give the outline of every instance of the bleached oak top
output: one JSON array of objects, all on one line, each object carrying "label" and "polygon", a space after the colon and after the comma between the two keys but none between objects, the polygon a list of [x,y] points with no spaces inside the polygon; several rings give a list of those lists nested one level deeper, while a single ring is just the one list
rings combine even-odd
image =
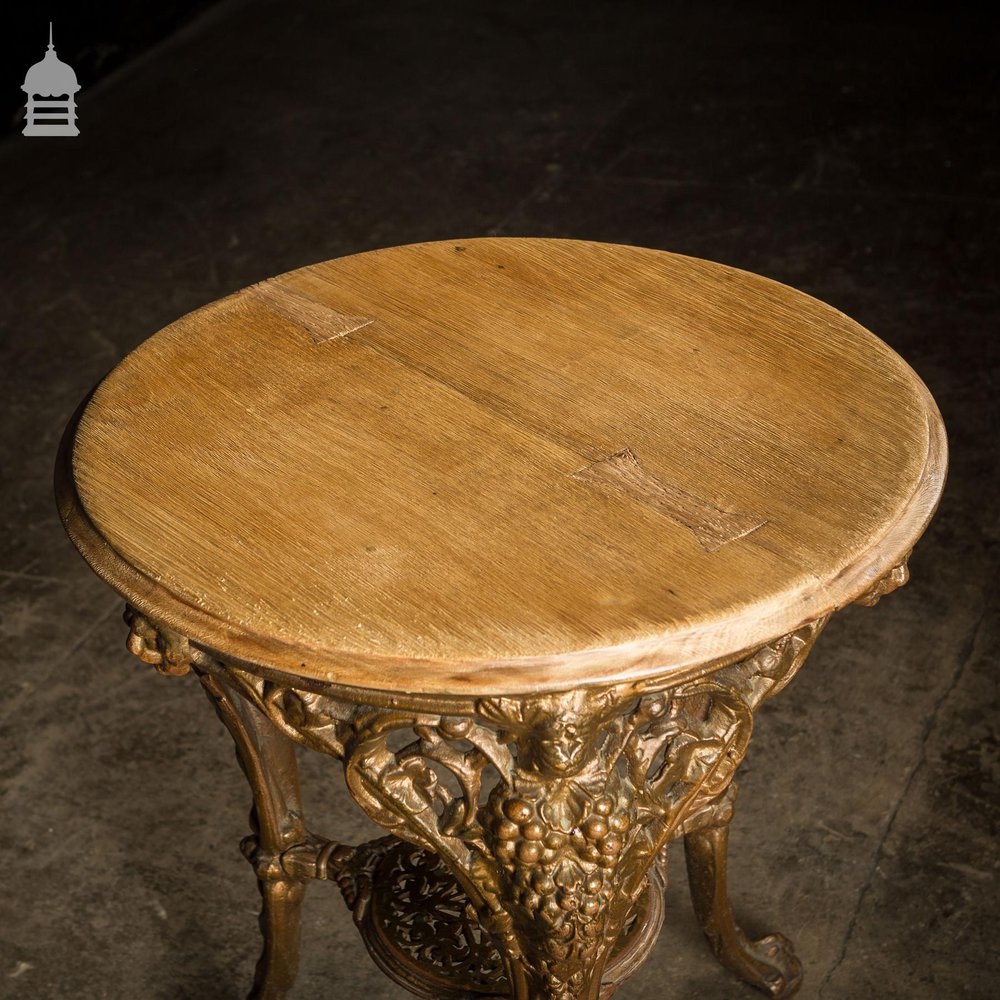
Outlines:
[{"label": "bleached oak top", "polygon": [[647,249],[566,240],[478,239],[405,246],[337,259],[272,278],[184,316],[132,351],[98,386],[68,440],[59,502],[71,536],[95,570],[133,604],[202,645],[259,666],[316,680],[396,692],[462,694],[519,693],[679,672],[754,647],[853,600],[906,556],[932,515],[943,485],[947,452],[940,415],[924,384],[890,348],[842,313],[785,285],[721,265]]}]

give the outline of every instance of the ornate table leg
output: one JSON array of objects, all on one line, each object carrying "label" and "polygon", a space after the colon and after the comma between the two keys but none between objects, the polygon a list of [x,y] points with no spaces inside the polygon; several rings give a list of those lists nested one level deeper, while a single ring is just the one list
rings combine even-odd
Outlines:
[{"label": "ornate table leg", "polygon": [[692,899],[696,915],[712,950],[723,966],[774,998],[785,998],[793,995],[801,983],[802,969],[789,941],[780,934],[773,934],[751,942],[735,922],[727,895],[726,867],[729,820],[717,825],[708,826],[685,835],[685,852]]},{"label": "ornate table leg", "polygon": [[282,865],[282,855],[290,848],[309,840],[303,820],[295,744],[243,696],[233,692],[225,681],[198,668],[208,660],[183,637],[147,619],[128,607],[124,617],[130,627],[129,650],[165,674],[184,675],[194,666],[214,708],[234,740],[237,757],[251,787],[253,798],[250,822],[253,833],[240,846],[255,870],[262,899],[260,924],[264,945],[248,1000],[283,1000],[292,988],[298,969],[301,906],[307,883],[304,876],[296,877]]},{"label": "ornate table leg", "polygon": [[[802,969],[789,941],[779,933],[750,941],[736,923],[729,903],[727,884],[727,858],[728,834],[736,791],[735,783],[731,783],[722,795],[686,820],[683,828],[689,883],[695,914],[712,950],[722,965],[746,981],[775,998],[791,997],[801,985]],[[780,691],[791,679],[804,661],[827,619],[822,619],[760,649],[749,659],[716,675],[714,680],[725,682],[728,674],[742,674],[741,687],[749,709],[755,710],[762,701]]]},{"label": "ornate table leg", "polygon": [[[693,905],[698,920],[712,950],[723,966],[772,997],[783,998],[792,996],[801,984],[802,968],[789,940],[779,933],[750,941],[735,921],[727,893],[727,848],[735,784],[726,799],[717,801],[713,809],[685,823],[685,853]],[[757,662],[757,678],[747,690],[752,709],[784,687],[801,665],[827,619],[823,618],[804,629],[762,648],[741,666]],[[884,596],[905,584],[909,577],[905,558],[857,599],[856,603],[872,607]],[[787,668],[780,665],[783,659],[788,661]]]},{"label": "ornate table leg", "polygon": [[301,907],[307,884],[306,880],[290,877],[281,863],[283,852],[307,839],[302,813],[295,745],[253,706],[241,697],[230,692],[226,684],[214,676],[202,674],[200,679],[221,720],[232,735],[238,759],[252,789],[254,803],[250,816],[252,835],[243,841],[241,849],[254,866],[262,899],[260,926],[264,944],[248,1000],[283,1000],[292,988],[298,970]]}]

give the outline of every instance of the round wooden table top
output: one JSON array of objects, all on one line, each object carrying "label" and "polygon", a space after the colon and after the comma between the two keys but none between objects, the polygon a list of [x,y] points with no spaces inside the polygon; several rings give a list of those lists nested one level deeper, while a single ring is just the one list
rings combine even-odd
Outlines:
[{"label": "round wooden table top", "polygon": [[936,507],[945,478],[946,444],[940,415],[924,383],[886,344],[835,309],[779,283],[725,266],[654,250],[579,241],[517,238],[435,242],[364,253],[296,270],[253,286],[182,317],[135,349],[102,381],[68,431],[57,479],[60,508],[71,537],[97,572],[140,610],[225,657],[297,677],[382,691],[436,694],[513,694],[676,674],[762,644],[857,598],[908,554]]}]

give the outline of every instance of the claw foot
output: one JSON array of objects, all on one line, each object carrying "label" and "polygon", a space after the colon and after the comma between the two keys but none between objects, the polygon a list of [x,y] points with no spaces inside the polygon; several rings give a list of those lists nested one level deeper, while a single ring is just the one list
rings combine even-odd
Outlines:
[{"label": "claw foot", "polygon": [[749,941],[744,938],[743,947],[737,955],[730,955],[733,971],[749,983],[776,1000],[791,997],[797,992],[802,980],[802,966],[793,949],[791,942],[782,935],[775,933],[754,941]]}]

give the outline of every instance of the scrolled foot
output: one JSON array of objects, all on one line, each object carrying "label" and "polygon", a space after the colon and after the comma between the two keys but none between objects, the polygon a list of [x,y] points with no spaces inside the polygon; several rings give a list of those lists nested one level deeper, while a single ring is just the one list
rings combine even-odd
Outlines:
[{"label": "scrolled foot", "polygon": [[793,949],[791,942],[781,934],[771,934],[756,940],[749,939],[735,921],[728,899],[726,880],[726,860],[728,837],[728,822],[715,826],[693,831],[685,836],[686,857],[691,891],[695,912],[710,947],[721,964],[746,982],[774,998],[788,998],[796,993],[802,982],[802,966]]},{"label": "scrolled foot", "polygon": [[726,950],[727,954],[718,954],[721,962],[747,982],[776,1000],[791,997],[798,991],[802,981],[802,966],[793,949],[791,942],[781,934],[775,933],[756,940],[749,940],[741,933]]}]

